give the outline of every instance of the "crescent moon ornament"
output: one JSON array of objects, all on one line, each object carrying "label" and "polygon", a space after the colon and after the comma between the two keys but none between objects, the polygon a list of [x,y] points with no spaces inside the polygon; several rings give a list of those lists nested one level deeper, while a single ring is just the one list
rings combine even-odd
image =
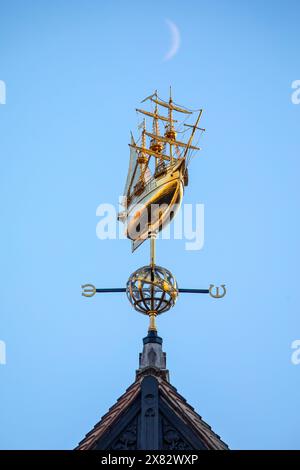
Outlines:
[{"label": "crescent moon ornament", "polygon": [[171,34],[171,46],[164,58],[164,61],[167,61],[173,58],[178,51],[180,44],[180,33],[178,28],[176,24],[172,21],[166,18],[166,22],[170,30]]}]

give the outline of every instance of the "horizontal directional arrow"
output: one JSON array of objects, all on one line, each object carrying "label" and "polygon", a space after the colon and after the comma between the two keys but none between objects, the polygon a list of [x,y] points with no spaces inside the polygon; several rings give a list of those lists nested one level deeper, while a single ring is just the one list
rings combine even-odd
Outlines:
[{"label": "horizontal directional arrow", "polygon": [[[119,293],[126,292],[126,288],[95,288],[94,291],[96,293]],[[207,294],[209,293],[209,289],[192,289],[180,288],[177,290],[181,293],[196,293]]]},{"label": "horizontal directional arrow", "polygon": [[[207,294],[209,293],[209,289],[190,289],[180,288],[177,290],[181,293],[200,293]],[[98,288],[97,287],[96,292],[99,293],[118,292],[126,292],[126,288]]]},{"label": "horizontal directional arrow", "polygon": [[126,288],[100,288],[98,289],[97,287],[96,291],[97,293],[101,293],[116,292],[126,292]]},{"label": "horizontal directional arrow", "polygon": [[190,289],[180,288],[177,290],[181,293],[200,293],[207,294],[209,293],[209,289]]},{"label": "horizontal directional arrow", "polygon": [[[82,286],[83,290],[82,295],[88,297],[92,297],[96,293],[122,293],[126,292],[126,288],[96,288],[90,284]],[[219,287],[216,287],[216,293],[213,292],[214,285],[210,285],[210,289],[197,289],[179,288],[178,291],[180,293],[204,294],[210,294],[211,297],[217,298],[221,298],[225,296],[226,292],[225,285],[222,285],[223,292],[219,294]]]}]

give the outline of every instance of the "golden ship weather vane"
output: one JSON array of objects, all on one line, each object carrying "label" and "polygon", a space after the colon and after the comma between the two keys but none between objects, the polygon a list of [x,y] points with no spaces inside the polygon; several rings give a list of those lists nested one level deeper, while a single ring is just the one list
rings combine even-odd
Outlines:
[{"label": "golden ship weather vane", "polygon": [[[148,129],[146,125],[146,117],[139,127],[140,135],[136,141],[131,133],[129,168],[122,200],[123,209],[118,215],[118,220],[124,224],[126,236],[131,240],[133,252],[146,240],[150,239],[150,264],[137,269],[128,279],[126,287],[118,288],[97,288],[91,284],[82,285],[82,296],[91,297],[96,293],[119,292],[126,292],[128,298],[135,310],[150,317],[149,332],[156,332],[156,316],[165,312],[175,305],[179,293],[195,293],[208,294],[214,298],[223,298],[226,294],[226,288],[224,284],[216,287],[212,284],[207,289],[197,289],[179,288],[175,278],[169,270],[157,265],[155,260],[156,238],[157,234],[172,221],[179,209],[183,198],[184,189],[188,184],[188,167],[193,153],[201,148],[192,145],[197,132],[203,133],[206,129],[199,127],[202,110],[193,111],[173,103],[171,88],[168,102],[161,99],[156,92],[144,99],[142,103],[151,101],[152,106],[151,110],[135,109],[138,113],[152,119],[152,127]],[[189,124],[185,121],[197,112],[195,124]],[[174,112],[179,116],[183,115],[185,119],[174,119]],[[160,132],[160,125],[164,125],[164,133]],[[177,139],[178,134],[183,137]]]}]

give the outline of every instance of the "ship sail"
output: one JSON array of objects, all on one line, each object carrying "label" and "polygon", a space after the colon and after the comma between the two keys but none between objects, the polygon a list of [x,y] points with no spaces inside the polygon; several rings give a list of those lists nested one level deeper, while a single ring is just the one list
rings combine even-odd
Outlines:
[{"label": "ship sail", "polygon": [[138,152],[136,148],[135,147],[135,141],[132,134],[131,135],[130,156],[128,172],[125,186],[123,194],[124,194],[125,198],[130,194],[131,187],[139,180],[141,174],[140,167],[138,164]]},{"label": "ship sail", "polygon": [[158,154],[158,153],[146,148],[137,146],[136,144],[129,144],[130,147],[134,146],[132,147],[137,150],[138,150],[156,158],[169,161],[171,160],[171,157],[167,155],[163,154]]},{"label": "ship sail", "polygon": [[[158,140],[162,142],[167,143],[178,146],[185,147],[185,148],[188,147],[188,145],[187,143],[176,140],[169,139],[165,137],[154,134],[146,131],[146,135],[150,137]],[[189,145],[189,147],[190,149],[195,150],[200,150],[200,148],[195,146]]]},{"label": "ship sail", "polygon": [[123,194],[124,194],[124,205],[126,205],[126,200],[130,195],[134,187],[140,180],[143,177],[144,182],[147,183],[152,177],[151,171],[148,166],[145,167],[142,175],[141,167],[138,161],[139,151],[143,150],[142,148],[137,146],[134,139],[133,135],[131,133],[131,143],[129,144],[130,148],[130,156],[128,172],[125,186]]},{"label": "ship sail", "polygon": [[172,103],[167,103],[163,101],[158,98],[150,98],[152,102],[169,109],[170,110],[174,110],[183,113],[188,114],[192,114],[192,112],[184,108],[178,106]]},{"label": "ship sail", "polygon": [[[149,112],[148,111],[136,108],[136,111],[143,114],[147,116],[153,117],[153,118],[162,120],[163,121],[168,122],[170,121],[169,117],[162,116],[155,113]],[[173,122],[178,122],[177,120],[173,119]]]}]

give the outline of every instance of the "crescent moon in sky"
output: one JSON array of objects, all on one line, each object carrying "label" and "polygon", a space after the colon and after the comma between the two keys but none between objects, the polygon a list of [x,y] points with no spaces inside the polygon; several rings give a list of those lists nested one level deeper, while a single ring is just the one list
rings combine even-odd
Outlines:
[{"label": "crescent moon in sky", "polygon": [[180,45],[180,33],[178,28],[176,24],[172,21],[166,18],[166,22],[170,30],[171,34],[171,47],[167,53],[164,58],[164,61],[167,61],[174,57],[178,50]]}]

